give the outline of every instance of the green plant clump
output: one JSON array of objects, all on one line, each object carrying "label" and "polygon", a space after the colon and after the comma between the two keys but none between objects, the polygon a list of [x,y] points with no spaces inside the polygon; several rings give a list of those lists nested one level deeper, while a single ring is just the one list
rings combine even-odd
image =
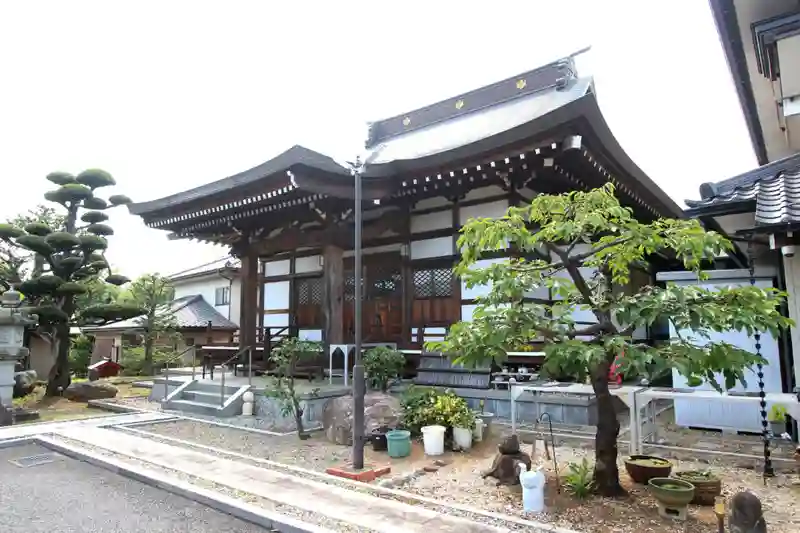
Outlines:
[{"label": "green plant clump", "polygon": [[386,392],[390,384],[402,371],[405,365],[406,361],[404,354],[396,350],[391,349],[387,347],[380,346],[370,349],[364,356],[363,361],[368,382],[371,388]]},{"label": "green plant clump", "polygon": [[564,485],[569,493],[579,499],[584,499],[588,497],[594,489],[593,466],[589,463],[588,459],[584,457],[580,463],[570,462],[567,468],[567,472],[564,478]]},{"label": "green plant clump", "polygon": [[776,404],[770,409],[769,418],[768,416],[769,422],[783,422],[788,414],[787,408],[782,405]]},{"label": "green plant clump", "polygon": [[450,428],[457,427],[473,429],[475,425],[475,415],[465,400],[450,391],[439,392],[435,389],[423,388],[411,388],[406,394],[401,402],[403,413],[402,425],[414,434],[420,434],[422,426],[439,425]]}]

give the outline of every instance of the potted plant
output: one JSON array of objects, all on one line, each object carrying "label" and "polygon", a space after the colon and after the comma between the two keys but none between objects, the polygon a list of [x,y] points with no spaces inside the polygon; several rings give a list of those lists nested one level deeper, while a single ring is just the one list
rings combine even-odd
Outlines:
[{"label": "potted plant", "polygon": [[699,505],[714,505],[716,497],[721,495],[722,487],[721,479],[708,470],[702,471],[679,471],[674,474],[675,478],[691,483],[695,488],[694,498],[692,499],[691,503]]},{"label": "potted plant", "polygon": [[475,417],[482,420],[483,432],[484,436],[489,434],[491,429],[491,423],[494,417],[495,417],[494,413],[489,412],[485,412],[485,400],[480,398],[479,403],[479,411],[475,411]]},{"label": "potted plant", "polygon": [[388,389],[390,385],[401,373],[406,363],[405,355],[398,351],[382,346],[371,348],[364,355],[363,361],[368,383],[371,388],[385,393]]},{"label": "potted plant", "polygon": [[786,432],[786,417],[788,414],[788,410],[782,405],[776,404],[771,407],[768,418],[770,425],[772,434],[778,438]]},{"label": "potted plant", "polygon": [[648,484],[649,493],[663,506],[673,510],[679,510],[685,508],[694,498],[695,487],[692,483],[680,479],[663,477],[649,479]]},{"label": "potted plant", "polygon": [[470,449],[472,445],[473,431],[475,424],[475,417],[471,410],[467,407],[466,402],[464,402],[464,407],[451,415],[449,423],[453,430],[453,438],[455,447],[464,450]]},{"label": "potted plant", "polygon": [[666,478],[671,474],[672,464],[669,460],[661,457],[646,455],[634,455],[626,458],[625,463],[626,470],[634,482],[642,484],[647,484],[650,479],[657,478]]}]

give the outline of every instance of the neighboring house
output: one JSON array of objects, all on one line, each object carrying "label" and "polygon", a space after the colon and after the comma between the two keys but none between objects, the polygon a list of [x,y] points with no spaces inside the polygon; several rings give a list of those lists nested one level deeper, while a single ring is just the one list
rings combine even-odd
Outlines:
[{"label": "neighboring house", "polygon": [[[699,192],[700,200],[687,200],[687,215],[700,219],[709,228],[724,232],[737,241],[738,253],[736,259],[740,268],[747,268],[752,257],[760,272],[755,276],[789,293],[787,315],[800,323],[800,260],[796,248],[800,243],[800,31],[800,6],[796,0],[711,0],[711,6],[760,167],[735,177],[713,183],[702,183]],[[780,382],[772,385],[788,391],[800,384],[800,365],[795,364],[796,354],[800,354],[800,331],[795,327],[779,340],[780,365],[771,365],[770,373],[780,368]]]},{"label": "neighboring house", "polygon": [[[234,333],[239,327],[218,311],[199,294],[186,296],[178,297],[169,304],[164,306],[160,313],[172,313],[177,323],[177,330],[181,334],[183,341],[177,348],[190,344],[202,345],[207,343],[220,344],[232,342]],[[84,327],[81,331],[95,337],[95,349],[92,355],[92,361],[105,357],[115,359],[115,348],[122,345],[123,338],[137,339],[143,330],[141,317],[130,319],[102,326],[90,327]],[[98,346],[106,346],[109,353],[99,353]]]},{"label": "neighboring house", "polygon": [[200,295],[220,314],[235,324],[239,323],[241,284],[239,276],[239,261],[231,258],[224,258],[217,261],[174,274],[169,277],[174,288],[176,299],[190,295]]}]

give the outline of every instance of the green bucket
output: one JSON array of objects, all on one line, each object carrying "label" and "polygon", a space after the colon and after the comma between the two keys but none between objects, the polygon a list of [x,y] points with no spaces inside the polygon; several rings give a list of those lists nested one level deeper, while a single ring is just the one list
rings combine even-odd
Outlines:
[{"label": "green bucket", "polygon": [[406,430],[393,430],[386,433],[388,455],[393,458],[398,458],[407,457],[411,452],[411,447],[410,432]]}]

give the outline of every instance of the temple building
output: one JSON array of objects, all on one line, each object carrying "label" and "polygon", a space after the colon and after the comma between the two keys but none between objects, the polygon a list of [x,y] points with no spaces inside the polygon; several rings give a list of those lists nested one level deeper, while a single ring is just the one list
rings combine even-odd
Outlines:
[{"label": "temple building", "polygon": [[[224,179],[160,199],[134,204],[129,209],[150,227],[170,232],[171,239],[190,239],[229,246],[236,259],[241,288],[237,296],[240,346],[261,345],[285,331],[331,344],[352,342],[354,327],[354,288],[358,278],[363,284],[363,342],[393,342],[400,348],[419,348],[424,341],[441,336],[452,323],[471,318],[476,297],[486,292],[486,288],[467,289],[453,274],[452,268],[459,258],[457,243],[460,227],[470,218],[503,216],[509,207],[531,200],[536,194],[591,189],[613,181],[620,199],[644,222],[660,217],[684,217],[683,211],[628,156],[614,137],[602,115],[592,79],[579,76],[571,56],[524,73],[370,125],[363,161],[363,272],[353,273],[354,221],[354,179],[349,166],[308,148],[295,146],[263,164]],[[654,271],[642,271],[632,278],[639,284],[654,283]],[[531,299],[551,300],[551,294],[530,295]],[[499,251],[490,261],[510,255],[511,251]]]}]

